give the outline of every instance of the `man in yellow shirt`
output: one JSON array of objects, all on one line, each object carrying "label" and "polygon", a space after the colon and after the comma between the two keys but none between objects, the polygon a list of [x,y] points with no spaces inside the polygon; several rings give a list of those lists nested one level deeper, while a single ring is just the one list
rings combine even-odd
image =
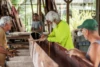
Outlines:
[{"label": "man in yellow shirt", "polygon": [[59,14],[53,11],[51,11],[47,13],[46,18],[47,23],[52,24],[54,23],[56,26],[53,30],[49,35],[47,39],[48,41],[52,42],[56,42],[60,44],[60,45],[68,50],[75,48],[74,47],[72,40],[70,29],[67,23],[67,22],[61,20],[59,15],[57,15]]},{"label": "man in yellow shirt", "polygon": [[6,36],[5,33],[11,29],[11,18],[8,16],[3,16],[5,17],[1,17],[0,22],[0,66],[2,67],[6,67],[4,66],[5,64],[5,60],[6,56],[9,52],[6,50],[8,49]]}]

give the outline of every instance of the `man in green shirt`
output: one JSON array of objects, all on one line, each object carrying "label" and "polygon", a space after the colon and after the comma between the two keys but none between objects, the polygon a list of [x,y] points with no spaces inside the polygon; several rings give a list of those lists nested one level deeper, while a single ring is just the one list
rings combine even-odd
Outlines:
[{"label": "man in green shirt", "polygon": [[66,22],[61,20],[59,15],[57,15],[59,14],[53,11],[51,11],[47,13],[46,18],[47,23],[51,24],[55,23],[53,24],[56,24],[56,26],[53,30],[48,36],[47,40],[51,42],[56,42],[60,44],[60,45],[68,50],[75,48],[74,47],[72,40],[70,29],[67,23]]}]

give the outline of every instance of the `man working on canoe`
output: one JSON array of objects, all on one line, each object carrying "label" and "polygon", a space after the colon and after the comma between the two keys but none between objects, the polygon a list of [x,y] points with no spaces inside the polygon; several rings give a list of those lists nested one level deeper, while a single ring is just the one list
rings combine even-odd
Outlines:
[{"label": "man working on canoe", "polygon": [[1,17],[0,22],[0,65],[1,67],[5,67],[5,65],[6,55],[10,55],[11,56],[13,54],[9,54],[11,53],[7,50],[8,48],[7,42],[6,35],[5,33],[11,29],[11,18],[8,16],[3,16],[5,17]]},{"label": "man working on canoe", "polygon": [[72,39],[69,26],[68,25],[66,22],[61,20],[59,15],[57,15],[59,14],[53,11],[51,11],[47,13],[46,18],[47,23],[51,24],[52,26],[53,23],[57,25],[56,26],[50,34],[48,35],[47,40],[51,42],[55,42],[60,44],[60,45],[68,50],[75,48],[74,47],[72,40]]}]

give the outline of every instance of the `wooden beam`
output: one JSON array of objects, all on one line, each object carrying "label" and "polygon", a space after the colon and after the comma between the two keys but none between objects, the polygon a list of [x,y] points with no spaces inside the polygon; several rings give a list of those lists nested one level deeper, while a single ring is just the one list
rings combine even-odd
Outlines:
[{"label": "wooden beam", "polygon": [[34,12],[33,11],[33,7],[32,0],[30,0],[32,12],[32,16]]},{"label": "wooden beam", "polygon": [[26,0],[25,1],[25,29],[26,27]]},{"label": "wooden beam", "polygon": [[67,15],[66,20],[69,25],[69,4],[73,1],[71,0],[63,0],[67,3],[66,8],[67,6],[66,13],[66,17]]},{"label": "wooden beam", "polygon": [[47,12],[52,11],[50,10],[54,10],[53,4],[54,5],[52,2],[52,0],[45,0],[46,2],[46,6]]},{"label": "wooden beam", "polygon": [[57,12],[58,12],[57,9],[55,2],[55,0],[50,1],[52,2],[54,10]]},{"label": "wooden beam", "polygon": [[46,8],[44,0],[42,0],[42,2],[44,9],[45,15],[46,13]]},{"label": "wooden beam", "polygon": [[39,0],[39,19],[42,20],[42,16],[41,11],[42,13],[41,8],[41,0]]},{"label": "wooden beam", "polygon": [[99,25],[98,24],[99,28],[99,35],[100,33],[100,0],[96,0],[96,19]]},{"label": "wooden beam", "polygon": [[38,7],[39,3],[39,0],[37,0],[37,13],[39,13],[39,5]]},{"label": "wooden beam", "polygon": [[51,8],[51,0],[48,0],[48,9],[50,12]]}]

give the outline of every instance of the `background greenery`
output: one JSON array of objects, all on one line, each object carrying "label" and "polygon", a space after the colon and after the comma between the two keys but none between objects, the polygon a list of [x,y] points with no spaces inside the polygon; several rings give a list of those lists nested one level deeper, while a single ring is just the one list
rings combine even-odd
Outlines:
[{"label": "background greenery", "polygon": [[[21,5],[26,3],[24,2],[27,0],[11,0],[12,4],[15,6],[19,13],[19,15],[21,19],[21,20],[25,26],[26,30],[26,31],[30,32],[32,21],[32,14],[31,5]],[[76,27],[81,24],[82,24],[82,23],[85,19],[94,18],[92,17],[93,15],[91,14],[95,14],[95,11],[91,10],[92,11],[86,10],[82,10],[82,11],[74,9],[71,9],[71,15],[73,16],[70,16],[70,27],[71,31],[72,31],[78,28]],[[33,5],[33,8],[34,12],[37,12],[37,5]],[[62,14],[62,19],[65,20],[66,20],[66,14]],[[95,5],[94,3],[94,7],[96,7],[96,4]],[[95,4],[96,0],[94,0],[94,2]],[[43,5],[42,7],[42,12],[43,10]],[[30,1],[31,0],[29,0],[29,1]]]}]

